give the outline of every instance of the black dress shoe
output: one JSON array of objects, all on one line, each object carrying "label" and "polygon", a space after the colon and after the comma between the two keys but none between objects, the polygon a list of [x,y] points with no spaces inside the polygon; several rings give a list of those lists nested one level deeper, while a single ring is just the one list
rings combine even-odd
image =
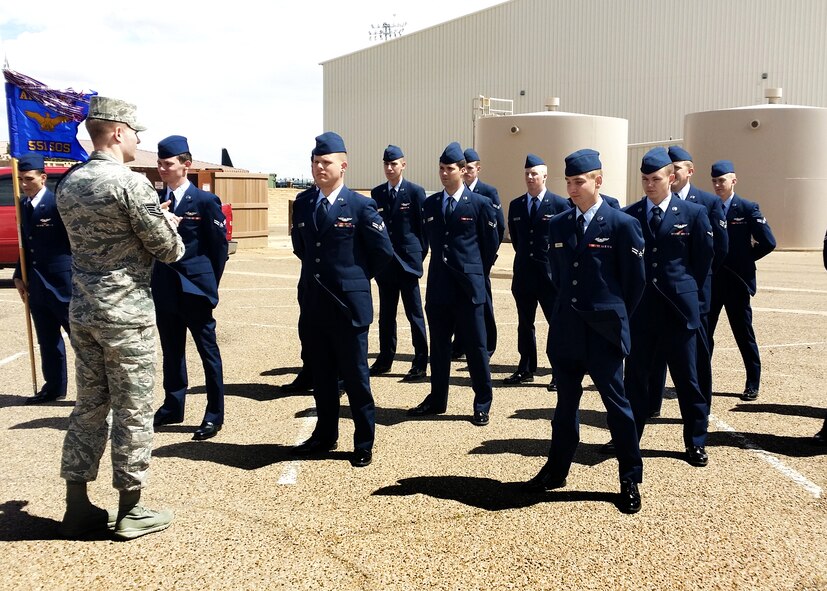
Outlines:
[{"label": "black dress shoe", "polygon": [[315,439],[311,437],[311,438],[300,444],[292,448],[292,453],[299,455],[308,455],[324,453],[335,450],[338,446],[337,441],[326,441]]},{"label": "black dress shoe", "polygon": [[369,376],[377,376],[382,375],[387,373],[391,370],[392,364],[377,361],[372,364],[369,370]]},{"label": "black dress shoe", "polygon": [[637,513],[641,508],[641,497],[636,483],[630,480],[625,480],[621,482],[621,488],[617,504],[619,510],[624,513],[631,514]]},{"label": "black dress shoe", "polygon": [[661,411],[659,410],[655,410],[650,412],[649,417],[651,419],[656,418],[660,418],[661,416]]},{"label": "black dress shoe", "polygon": [[741,400],[746,401],[753,401],[757,399],[759,394],[758,388],[746,387],[744,391],[740,398]]},{"label": "black dress shoe", "polygon": [[485,426],[489,424],[489,413],[482,411],[475,411],[473,417],[471,421],[473,425],[480,426]]},{"label": "black dress shoe", "polygon": [[307,375],[300,372],[292,382],[280,386],[280,391],[284,393],[290,393],[309,392],[313,387],[312,380]]},{"label": "black dress shoe", "polygon": [[688,463],[697,467],[705,467],[708,463],[708,456],[703,446],[694,446],[686,449],[686,454]]},{"label": "black dress shoe", "polygon": [[25,399],[25,404],[30,405],[41,404],[66,398],[66,393],[48,392],[42,390],[35,395]]},{"label": "black dress shoe", "polygon": [[606,444],[602,445],[599,451],[603,454],[608,455],[616,455],[616,447],[612,439],[606,443]]},{"label": "black dress shoe", "polygon": [[419,368],[411,368],[409,371],[402,379],[403,382],[414,382],[422,380],[427,377],[426,370]]},{"label": "black dress shoe", "polygon": [[445,407],[437,407],[431,403],[426,399],[425,401],[407,411],[408,416],[422,416],[443,414],[447,411]]},{"label": "black dress shoe", "polygon": [[352,455],[351,462],[352,467],[365,467],[371,464],[372,460],[372,451],[363,449],[355,449]]},{"label": "black dress shoe", "polygon": [[566,479],[551,479],[547,464],[545,465],[536,476],[521,485],[521,491],[529,493],[539,493],[564,487],[566,486]]},{"label": "black dress shoe", "polygon": [[551,381],[550,382],[547,387],[547,391],[552,392],[557,390],[557,382],[555,377],[552,377]]},{"label": "black dress shoe", "polygon": [[203,423],[193,434],[193,440],[199,441],[209,439],[216,436],[218,432],[222,429],[222,424],[217,424],[208,421]]},{"label": "black dress shoe", "polygon": [[461,360],[465,355],[463,351],[452,351],[451,356],[451,360]]},{"label": "black dress shoe", "polygon": [[174,417],[166,412],[162,412],[162,409],[159,409],[155,414],[153,420],[153,426],[156,427],[164,426],[165,425],[178,424],[183,422],[183,417],[179,418]]},{"label": "black dress shoe", "polygon": [[512,385],[522,383],[528,383],[534,381],[533,373],[526,371],[520,371],[518,370],[510,376],[503,379],[503,383],[508,385]]},{"label": "black dress shoe", "polygon": [[817,433],[813,437],[813,442],[817,445],[823,445],[821,446],[827,445],[827,429],[823,429]]}]

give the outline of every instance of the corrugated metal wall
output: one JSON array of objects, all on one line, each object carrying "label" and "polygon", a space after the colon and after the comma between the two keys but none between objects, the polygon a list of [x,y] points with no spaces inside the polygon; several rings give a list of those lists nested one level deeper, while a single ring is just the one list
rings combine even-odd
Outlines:
[{"label": "corrugated metal wall", "polygon": [[467,146],[473,142],[472,99],[480,95],[514,100],[515,113],[541,112],[547,96],[561,96],[561,110],[629,119],[630,144],[683,137],[683,118],[686,113],[761,103],[765,87],[784,87],[784,102],[827,107],[827,70],[822,63],[827,51],[827,3],[822,0],[696,0],[691,2],[666,0],[514,0],[506,3],[324,63],[324,126],[343,134],[349,150],[348,186],[365,189],[382,182],[381,152],[389,142],[402,146],[408,158],[408,178],[428,188],[438,188],[437,159],[444,146],[454,139]]}]

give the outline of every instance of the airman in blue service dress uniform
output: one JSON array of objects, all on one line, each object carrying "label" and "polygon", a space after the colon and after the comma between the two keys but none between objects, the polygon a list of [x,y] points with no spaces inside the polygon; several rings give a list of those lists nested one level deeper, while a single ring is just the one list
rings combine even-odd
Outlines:
[{"label": "airman in blue service dress uniform", "polygon": [[417,381],[425,378],[428,359],[427,337],[419,284],[419,279],[423,274],[423,260],[427,252],[422,215],[425,193],[423,188],[403,178],[403,173],[406,163],[402,149],[390,144],[383,153],[383,170],[388,181],[372,189],[371,194],[385,223],[394,251],[394,258],[376,277],[380,297],[379,314],[379,353],[370,370],[371,375],[380,375],[390,371],[395,355],[397,344],[397,307],[401,295],[406,316],[410,324],[414,356],[411,368],[402,381]]},{"label": "airman in blue service dress uniform", "polygon": [[71,259],[70,245],[66,230],[57,209],[54,193],[46,187],[46,176],[43,156],[36,153],[28,153],[21,156],[18,162],[18,176],[22,190],[27,198],[21,205],[22,244],[25,254],[28,288],[23,283],[19,261],[13,276],[15,285],[22,299],[27,297],[40,349],[44,385],[36,395],[26,399],[26,404],[37,404],[65,398],[67,390],[67,369],[65,344],[61,332],[61,327],[69,334],[69,302],[71,298]]},{"label": "airman in blue service dress uniform", "polygon": [[[480,156],[473,148],[465,149],[463,154],[466,164],[463,179],[470,191],[487,197],[493,205],[496,215],[498,240],[501,245],[504,238],[505,228],[505,222],[500,199],[496,188],[481,181],[478,176],[481,168]],[[486,340],[489,357],[495,352],[497,341],[497,330],[493,306],[493,301],[490,278],[487,271],[485,279],[487,298],[484,314],[486,330]],[[456,359],[462,356],[464,349],[461,336],[457,335],[452,348],[452,358]]]},{"label": "airman in blue service dress uniform", "polygon": [[709,408],[708,401],[698,382],[697,343],[701,326],[699,292],[707,277],[713,256],[713,235],[706,208],[691,202],[682,201],[670,191],[674,180],[673,165],[666,148],[654,148],[644,155],[641,167],[643,187],[646,196],[623,210],[640,221],[646,245],[644,260],[647,281],[642,300],[631,318],[632,348],[625,367],[625,390],[633,409],[639,438],[643,432],[650,411],[649,386],[657,351],[665,351],[667,364],[675,384],[684,427],[683,434],[687,461],[694,466],[704,466],[709,462],[705,448]]},{"label": "airman in blue service dress uniform", "polygon": [[523,486],[528,492],[540,492],[564,486],[579,440],[578,412],[584,374],[589,373],[606,407],[608,425],[617,449],[621,487],[617,505],[622,512],[635,513],[641,509],[641,499],[637,485],[642,481],[643,466],[636,427],[631,406],[624,393],[623,360],[630,350],[629,318],[641,297],[645,284],[643,260],[644,242],[639,221],[604,202],[598,191],[602,183],[602,166],[597,151],[585,148],[567,156],[565,171],[567,190],[576,208],[555,217],[549,223],[549,261],[552,277],[558,292],[549,328],[549,353],[556,371],[558,384],[558,401],[552,424],[552,438],[548,461],[537,475]]},{"label": "airman in blue service dress uniform", "polygon": [[715,192],[722,202],[725,211],[729,244],[728,253],[713,275],[711,306],[709,317],[710,351],[714,345],[713,337],[721,310],[725,307],[732,331],[743,360],[746,372],[746,385],[741,400],[750,401],[757,399],[760,387],[761,365],[759,352],[752,323],[752,313],[750,298],[756,294],[756,261],[775,250],[776,242],[769,225],[760,210],[758,204],[749,201],[736,194],[734,189],[737,179],[733,162],[720,159],[711,166],[712,181]]},{"label": "airman in blue service dress uniform", "polygon": [[475,396],[472,423],[479,426],[488,425],[492,391],[484,314],[487,298],[485,279],[494,261],[499,244],[495,209],[489,199],[470,191],[462,182],[462,174],[465,164],[464,155],[458,143],[454,142],[446,147],[439,160],[440,177],[444,190],[427,197],[423,209],[426,233],[431,252],[426,291],[426,311],[430,333],[431,351],[431,391],[424,401],[407,412],[412,416],[441,414],[446,411],[450,375],[451,337],[454,327],[464,346]]},{"label": "airman in blue service dress uniform", "polygon": [[168,187],[159,193],[162,202],[169,202],[168,209],[181,219],[178,230],[186,249],[184,256],[177,262],[168,264],[156,263],[153,268],[151,286],[163,356],[164,404],[156,411],[154,422],[155,426],[183,422],[188,384],[185,346],[187,330],[192,336],[204,368],[207,405],[201,424],[192,439],[201,440],[212,438],[221,430],[224,420],[224,388],[222,360],[216,337],[216,323],[212,312],[219,302],[218,287],[228,256],[225,219],[219,197],[197,188],[186,177],[192,161],[187,138],[173,134],[158,143],[158,172]]},{"label": "airman in blue service dress uniform", "polygon": [[[712,227],[714,253],[713,262],[702,288],[699,292],[702,339],[698,339],[698,378],[702,390],[711,404],[712,392],[711,355],[708,337],[708,315],[710,309],[713,271],[720,267],[727,253],[729,240],[726,225],[726,221],[721,200],[713,194],[701,190],[689,182],[695,171],[691,153],[678,146],[672,146],[667,150],[675,170],[675,181],[672,186],[672,190],[680,199],[696,203],[705,207]],[[663,355],[659,354],[658,364],[653,368],[650,389],[650,417],[658,417],[660,413],[666,374],[666,363]]]},{"label": "airman in blue service dress uniform", "polygon": [[[538,303],[548,321],[551,317],[556,291],[552,281],[548,258],[548,224],[556,214],[570,210],[566,199],[547,190],[545,184],[547,177],[547,166],[541,158],[533,154],[528,154],[525,163],[526,193],[512,200],[508,212],[508,227],[515,253],[511,290],[516,304],[518,315],[518,350],[520,358],[516,371],[504,380],[505,385],[532,382],[537,368],[537,349],[534,323]],[[548,390],[556,388],[553,376]]]},{"label": "airman in blue service dress uniform", "polygon": [[301,455],[327,452],[337,447],[339,414],[338,377],[343,379],[355,426],[352,462],[353,467],[364,467],[371,463],[375,432],[375,406],[371,391],[367,358],[367,337],[373,314],[370,280],[388,264],[393,256],[393,249],[382,218],[373,199],[358,194],[345,187],[344,176],[347,166],[347,155],[343,139],[333,131],[317,136],[314,151],[313,176],[319,191],[317,200],[303,199],[294,204],[291,236],[294,252],[301,261],[302,311],[308,322],[307,345],[313,361],[314,396],[318,420],[310,439],[294,448],[294,452]]}]

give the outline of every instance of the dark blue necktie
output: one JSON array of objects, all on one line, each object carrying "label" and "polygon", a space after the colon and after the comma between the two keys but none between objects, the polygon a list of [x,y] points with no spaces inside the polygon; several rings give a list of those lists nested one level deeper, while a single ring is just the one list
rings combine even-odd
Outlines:
[{"label": "dark blue necktie", "polygon": [[445,220],[447,221],[450,217],[454,209],[455,202],[454,198],[449,196],[445,208]]},{"label": "dark blue necktie", "polygon": [[395,188],[392,188],[389,193],[390,199],[390,206],[393,207],[397,196],[397,192]]},{"label": "dark blue necktie", "polygon": [[320,229],[326,220],[328,215],[329,206],[329,202],[326,197],[322,196],[316,210],[316,214],[315,219],[317,229]]},{"label": "dark blue necktie", "polygon": [[652,207],[652,214],[649,225],[651,230],[653,234],[657,234],[657,232],[661,224],[662,220],[662,209],[658,206]]},{"label": "dark blue necktie", "polygon": [[577,239],[578,245],[582,241],[585,231],[585,219],[584,215],[579,215],[577,218],[577,228],[576,226]]},{"label": "dark blue necktie", "polygon": [[530,217],[533,221],[535,217],[538,209],[539,209],[539,205],[540,201],[538,197],[532,197],[531,209],[530,213]]}]

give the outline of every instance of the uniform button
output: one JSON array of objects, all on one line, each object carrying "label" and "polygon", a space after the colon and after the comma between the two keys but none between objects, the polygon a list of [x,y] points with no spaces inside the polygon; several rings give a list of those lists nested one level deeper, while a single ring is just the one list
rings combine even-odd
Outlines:
[{"label": "uniform button", "polygon": [[447,263],[447,257],[443,257],[443,262]]},{"label": "uniform button", "polygon": [[658,267],[658,263],[657,262],[653,262],[655,263],[652,263],[652,267],[654,268]]},{"label": "uniform button", "polygon": [[319,273],[315,274],[314,275],[315,278],[319,278],[321,276],[318,274]]},{"label": "uniform button", "polygon": [[320,247],[321,245],[320,241],[319,243],[318,241],[315,245],[316,247]]},{"label": "uniform button", "polygon": [[443,246],[444,251],[445,250],[448,250],[449,248],[447,244]]},{"label": "uniform button", "polygon": [[533,240],[528,242],[530,243],[528,244],[533,245]]},{"label": "uniform button", "polygon": [[578,281],[577,280],[573,280],[572,282],[573,283],[571,284],[576,286],[578,283]]},{"label": "uniform button", "polygon": [[576,298],[571,298],[571,302],[574,303],[578,302],[577,301],[577,298],[575,297]]},{"label": "uniform button", "polygon": [[653,283],[657,283],[658,281],[657,277],[656,279],[655,277],[653,280]]},{"label": "uniform button", "polygon": [[392,231],[389,230],[388,233],[390,235],[392,235]]},{"label": "uniform button", "polygon": [[534,234],[532,233],[534,232],[532,228],[529,233],[532,234]]},{"label": "uniform button", "polygon": [[318,259],[317,257],[315,260],[316,263],[319,263],[320,261],[319,257]]},{"label": "uniform button", "polygon": [[658,248],[657,247],[653,247],[652,250],[653,253],[658,251]]},{"label": "uniform button", "polygon": [[445,236],[448,236],[449,234],[449,233],[447,230],[445,233]]},{"label": "uniform button", "polygon": [[579,267],[579,262],[574,262],[573,265],[575,268]]}]

